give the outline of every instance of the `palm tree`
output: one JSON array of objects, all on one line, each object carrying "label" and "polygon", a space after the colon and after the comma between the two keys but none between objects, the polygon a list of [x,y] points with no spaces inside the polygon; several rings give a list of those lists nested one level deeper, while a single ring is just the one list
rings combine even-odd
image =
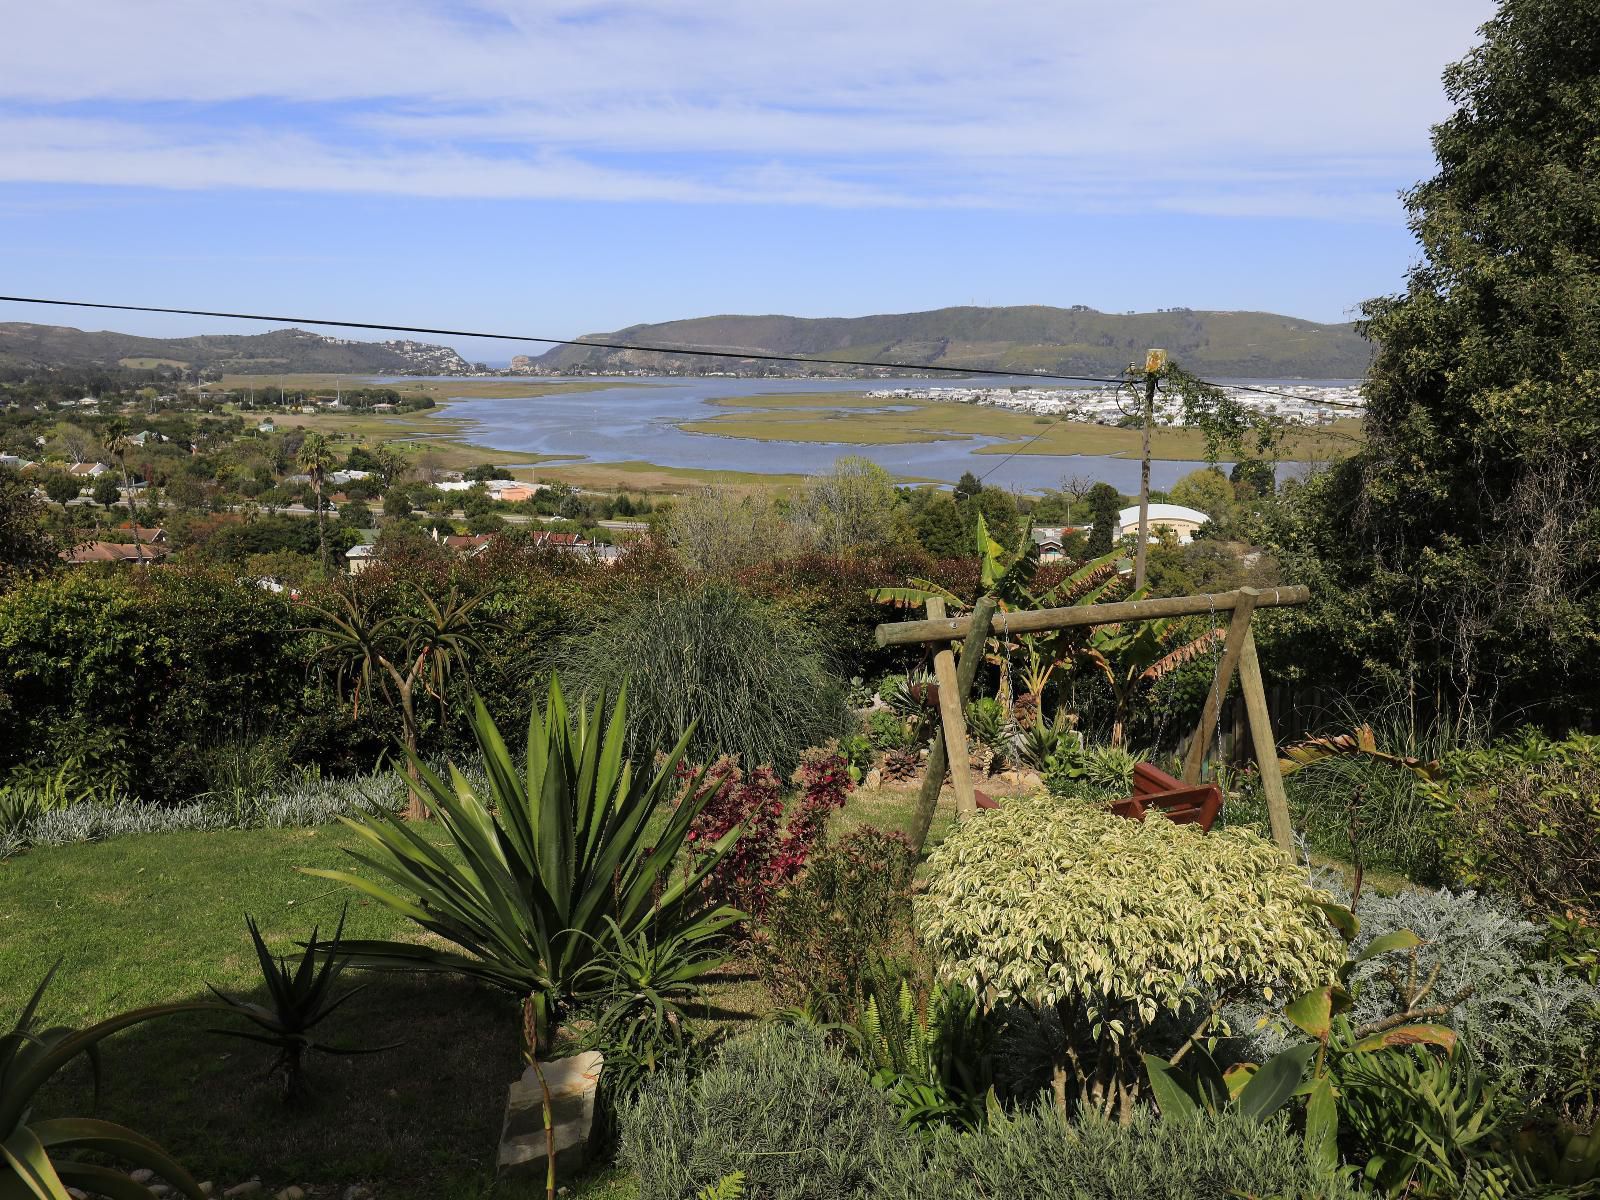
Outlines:
[{"label": "palm tree", "polygon": [[[131,490],[129,477],[126,465],[126,455],[132,444],[127,427],[122,421],[114,419],[105,427],[105,448],[119,465],[122,481],[123,495],[128,496]],[[144,557],[138,519],[130,497],[127,502],[137,559],[142,565]]]},{"label": "palm tree", "polygon": [[466,667],[470,657],[484,649],[479,639],[483,623],[475,611],[483,597],[464,597],[453,587],[441,605],[416,587],[423,611],[378,616],[372,605],[359,603],[353,594],[339,593],[339,610],[312,608],[323,624],[313,629],[327,637],[327,653],[336,660],[336,685],[341,695],[350,694],[357,716],[363,692],[370,695],[374,687],[400,708],[403,744],[407,752],[407,774],[413,783],[406,818],[419,820],[428,816],[416,766],[418,748],[417,687],[438,702],[441,723],[446,716],[446,687],[452,670]]},{"label": "palm tree", "polygon": [[326,470],[335,464],[336,458],[323,435],[314,431],[306,435],[297,453],[296,462],[309,475],[315,496],[319,546],[319,564],[325,572],[328,566],[326,551],[325,528],[325,515],[323,503],[323,483]]}]

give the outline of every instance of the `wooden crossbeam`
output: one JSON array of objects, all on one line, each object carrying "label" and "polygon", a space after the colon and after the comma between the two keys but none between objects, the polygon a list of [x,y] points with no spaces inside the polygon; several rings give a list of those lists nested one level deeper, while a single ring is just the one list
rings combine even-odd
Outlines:
[{"label": "wooden crossbeam", "polygon": [[[1007,635],[1222,612],[1232,612],[1242,598],[1241,590],[1223,593],[1011,612],[1006,613]],[[879,624],[874,634],[880,647],[929,643],[944,643],[964,639],[970,629],[970,615]],[[1309,599],[1309,589],[1303,585],[1260,590],[1251,603],[1257,608],[1305,604]]]}]

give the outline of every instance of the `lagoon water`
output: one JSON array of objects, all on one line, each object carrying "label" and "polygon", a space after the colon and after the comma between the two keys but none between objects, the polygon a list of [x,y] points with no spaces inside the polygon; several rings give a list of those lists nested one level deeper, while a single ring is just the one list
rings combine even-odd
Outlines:
[{"label": "lagoon water", "polygon": [[[678,423],[741,410],[737,407],[711,403],[715,399],[777,394],[860,391],[937,384],[929,379],[751,379],[688,377],[631,377],[616,380],[617,386],[541,397],[456,400],[441,414],[463,422],[463,438],[496,449],[596,462],[642,461],[663,466],[777,474],[822,472],[842,455],[863,455],[900,477],[952,483],[969,470],[992,484],[1028,491],[1059,486],[1065,476],[1083,476],[1109,483],[1126,493],[1138,490],[1139,461],[1098,455],[981,454],[977,451],[1002,439],[979,437],[932,442],[870,445],[769,441],[684,432]],[[1152,462],[1152,487],[1165,488],[1203,463],[1178,461]],[[950,379],[964,386],[1016,386],[1016,377]],[[596,377],[582,377],[572,382],[597,383]],[[543,376],[536,383],[562,382]]]}]

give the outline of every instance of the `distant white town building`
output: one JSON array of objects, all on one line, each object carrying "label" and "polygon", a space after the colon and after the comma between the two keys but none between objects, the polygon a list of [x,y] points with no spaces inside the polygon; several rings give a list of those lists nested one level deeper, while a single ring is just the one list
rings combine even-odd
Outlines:
[{"label": "distant white town building", "polygon": [[[1179,544],[1187,544],[1192,541],[1195,531],[1211,520],[1206,513],[1184,506],[1167,503],[1149,503],[1148,508],[1148,520],[1151,539],[1155,541],[1161,528],[1169,529],[1176,537]],[[1139,510],[1137,506],[1132,506],[1119,511],[1119,537],[1137,537],[1139,521]]]}]

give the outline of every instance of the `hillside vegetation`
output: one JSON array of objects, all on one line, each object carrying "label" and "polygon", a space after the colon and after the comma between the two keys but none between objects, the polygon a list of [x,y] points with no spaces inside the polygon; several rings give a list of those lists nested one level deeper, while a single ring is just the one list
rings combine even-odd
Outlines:
[{"label": "hillside vegetation", "polygon": [[70,327],[5,322],[0,325],[0,366],[22,368],[45,367],[121,367],[151,369],[161,366],[246,374],[274,374],[282,372],[395,373],[451,374],[469,371],[471,366],[450,347],[404,340],[365,342],[332,337],[292,328],[251,335],[210,334],[184,338],[151,338],[111,331],[86,331]]},{"label": "hillside vegetation", "polygon": [[[612,341],[656,343],[846,359],[867,364],[885,362],[1102,375],[1117,374],[1150,346],[1163,346],[1190,369],[1213,376],[1254,377],[1354,378],[1364,374],[1373,350],[1348,324],[1323,324],[1269,313],[1176,310],[1116,315],[1082,307],[1014,306],[948,308],[919,313],[814,319],[785,316],[716,316],[636,326],[590,337]],[[705,360],[667,354],[565,347],[550,351],[536,361],[546,369],[575,370],[638,369],[693,371],[708,369]],[[754,363],[744,368],[762,374],[781,365]],[[719,369],[739,369],[734,359]]]}]

